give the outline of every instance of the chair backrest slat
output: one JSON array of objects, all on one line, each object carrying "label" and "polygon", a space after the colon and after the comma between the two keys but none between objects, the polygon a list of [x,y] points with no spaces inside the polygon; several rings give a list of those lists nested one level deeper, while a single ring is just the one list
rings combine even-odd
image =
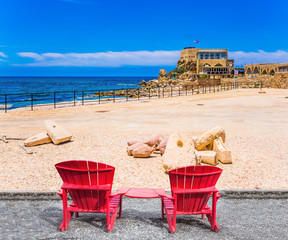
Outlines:
[{"label": "chair backrest slat", "polygon": [[[180,168],[169,171],[169,176],[171,188],[172,195],[175,196],[174,191],[178,189],[200,189],[214,186],[222,173],[222,169],[216,167],[208,166],[189,166]],[[201,211],[208,201],[210,193],[188,193],[184,194],[177,194],[177,211],[182,212],[196,212]]]},{"label": "chair backrest slat", "polygon": [[[77,160],[72,160],[59,163],[55,165],[63,181],[63,182],[82,186],[99,186],[109,184],[110,188],[109,193],[111,192],[115,168],[106,164],[91,161]],[[75,205],[79,208],[89,210],[105,210],[107,207],[107,191],[101,190],[90,190],[70,189],[69,193]]]}]

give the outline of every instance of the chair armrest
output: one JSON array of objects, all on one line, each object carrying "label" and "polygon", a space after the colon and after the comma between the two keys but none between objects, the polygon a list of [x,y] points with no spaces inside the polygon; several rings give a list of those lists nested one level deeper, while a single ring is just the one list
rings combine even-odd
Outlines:
[{"label": "chair armrest", "polygon": [[121,195],[121,196],[126,194],[130,189],[131,188],[126,187],[123,187],[119,188],[116,192],[112,193],[111,193],[109,197],[112,197],[110,198],[117,196],[117,195]]},{"label": "chair armrest", "polygon": [[58,190],[57,195],[62,196],[63,194],[63,189],[59,189],[61,190]]},{"label": "chair armrest", "polygon": [[100,185],[96,186],[80,185],[65,183],[64,182],[61,188],[63,189],[76,190],[98,190],[109,191],[111,186],[111,184]]},{"label": "chair armrest", "polygon": [[166,193],[164,189],[154,189],[155,192],[161,197],[165,197],[171,200],[175,200],[175,198],[170,195]]},{"label": "chair armrest", "polygon": [[208,193],[217,192],[219,191],[215,188],[217,187],[208,187],[208,188],[192,189],[174,189],[173,192],[175,194],[182,194],[197,193]]}]

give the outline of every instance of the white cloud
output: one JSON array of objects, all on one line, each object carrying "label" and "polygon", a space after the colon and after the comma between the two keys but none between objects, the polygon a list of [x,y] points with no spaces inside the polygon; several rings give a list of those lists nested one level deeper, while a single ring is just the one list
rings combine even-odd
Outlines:
[{"label": "white cloud", "polygon": [[262,50],[258,50],[260,51],[252,52],[242,52],[244,51],[229,52],[229,58],[235,60],[235,65],[242,65],[254,63],[284,63],[288,62],[288,51],[280,50],[279,50],[275,52],[266,52]]},{"label": "white cloud", "polygon": [[41,61],[45,60],[45,57],[40,54],[31,52],[19,52],[21,53],[16,53],[21,57],[26,57],[31,58],[37,61]]},{"label": "white cloud", "polygon": [[[157,66],[161,65],[172,66],[176,66],[178,60],[180,56],[180,51],[133,51],[113,52],[111,51],[107,52],[85,53],[42,53],[42,54],[31,52],[21,52],[17,54],[21,57],[25,57],[33,59],[33,62],[21,65],[30,66],[63,66],[96,67],[110,67],[133,66]],[[229,58],[235,60],[235,64],[236,66],[253,63],[273,63],[288,62],[288,51],[280,50],[273,52],[267,52],[260,50],[253,52],[245,52],[241,51],[229,52]]]},{"label": "white cloud", "polygon": [[8,57],[5,53],[1,52],[0,53],[0,57]]},{"label": "white cloud", "polygon": [[32,63],[24,64],[27,66],[76,66],[99,67],[110,67],[133,66],[147,66],[170,65],[175,65],[180,55],[180,51],[133,51],[113,52],[108,52],[86,53],[45,53],[41,54],[30,52],[21,52],[17,54],[21,57],[33,58],[34,62]]}]

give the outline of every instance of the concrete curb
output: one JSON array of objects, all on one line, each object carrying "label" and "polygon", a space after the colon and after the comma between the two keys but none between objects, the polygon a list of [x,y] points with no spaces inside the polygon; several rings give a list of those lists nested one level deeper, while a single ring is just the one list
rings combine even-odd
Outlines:
[{"label": "concrete curb", "polygon": [[[220,194],[223,198],[232,199],[288,199],[288,189],[283,190],[219,190]],[[50,200],[59,200],[60,202],[60,197],[56,193],[58,192],[52,191],[2,191],[0,194],[0,201],[9,200],[18,200],[16,201],[23,200],[33,201]]]}]

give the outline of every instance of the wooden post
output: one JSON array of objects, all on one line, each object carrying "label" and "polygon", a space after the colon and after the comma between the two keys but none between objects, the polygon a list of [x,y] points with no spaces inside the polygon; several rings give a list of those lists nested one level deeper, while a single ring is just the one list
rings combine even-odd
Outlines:
[{"label": "wooden post", "polygon": [[54,109],[56,109],[56,92],[54,92]]},{"label": "wooden post", "polygon": [[5,94],[5,113],[7,113],[7,94]]},{"label": "wooden post", "polygon": [[33,92],[31,95],[31,109],[33,112]]},{"label": "wooden post", "polygon": [[101,104],[101,98],[100,94],[101,96],[101,91],[99,89],[98,93],[99,99],[99,104]]},{"label": "wooden post", "polygon": [[82,91],[82,105],[84,105],[84,91]]},{"label": "wooden post", "polygon": [[113,90],[113,102],[115,102],[115,90]]},{"label": "wooden post", "polygon": [[76,91],[74,91],[74,107],[76,104]]}]

